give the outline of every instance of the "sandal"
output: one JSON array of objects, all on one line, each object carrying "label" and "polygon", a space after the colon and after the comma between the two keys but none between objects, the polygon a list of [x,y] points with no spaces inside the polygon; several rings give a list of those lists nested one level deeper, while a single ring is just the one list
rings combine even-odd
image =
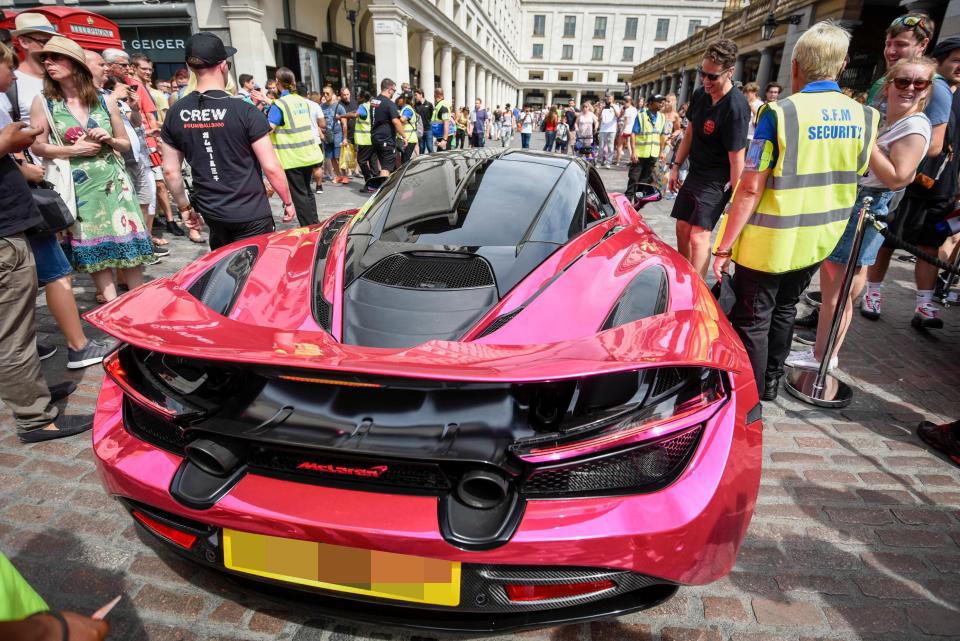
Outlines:
[{"label": "sandal", "polygon": [[164,246],[170,244],[168,243],[170,242],[165,239],[159,238],[153,238],[152,241],[155,246]]}]

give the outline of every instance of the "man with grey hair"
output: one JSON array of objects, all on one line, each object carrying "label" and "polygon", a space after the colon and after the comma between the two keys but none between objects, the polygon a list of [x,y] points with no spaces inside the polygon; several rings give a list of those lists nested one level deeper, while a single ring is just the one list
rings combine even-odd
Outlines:
[{"label": "man with grey hair", "polygon": [[797,301],[824,259],[836,249],[857,197],[858,177],[866,172],[878,129],[880,113],[843,95],[836,81],[844,67],[850,39],[848,32],[830,21],[814,24],[796,42],[791,62],[793,95],[762,107],[741,178],[714,248],[714,273],[720,281],[731,260],[737,264],[732,284],[737,298],[729,317],[747,351],[762,400],[775,400],[791,344]]}]

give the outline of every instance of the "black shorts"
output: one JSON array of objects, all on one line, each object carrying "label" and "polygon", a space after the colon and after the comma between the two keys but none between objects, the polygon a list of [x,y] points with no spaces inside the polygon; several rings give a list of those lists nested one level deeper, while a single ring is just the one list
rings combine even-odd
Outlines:
[{"label": "black shorts", "polygon": [[374,147],[380,164],[381,170],[391,171],[395,170],[397,162],[396,154],[398,149],[394,143],[374,142]]},{"label": "black shorts", "polygon": [[700,180],[689,176],[680,189],[674,202],[671,217],[706,230],[713,230],[729,200],[731,190],[724,190],[726,181],[712,181]]},{"label": "black shorts", "polygon": [[236,223],[205,220],[209,230],[209,242],[211,250],[215,249],[239,240],[275,231],[275,221],[271,216],[256,220]]},{"label": "black shorts", "polygon": [[[935,226],[953,211],[953,199],[929,199],[909,195],[905,195],[893,213],[888,216],[890,232],[907,242],[918,246],[939,248],[945,241],[950,233],[938,231]],[[889,241],[885,241],[883,247],[893,248]]]}]

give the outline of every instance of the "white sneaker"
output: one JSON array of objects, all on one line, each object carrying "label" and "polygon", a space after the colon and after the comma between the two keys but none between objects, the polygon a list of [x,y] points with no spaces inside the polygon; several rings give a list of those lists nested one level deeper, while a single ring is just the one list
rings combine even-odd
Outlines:
[{"label": "white sneaker", "polygon": [[[800,369],[819,369],[821,364],[819,360],[815,358],[812,348],[809,350],[802,350],[792,351],[784,363],[788,366]],[[834,355],[829,364],[829,369],[836,369],[838,366],[838,358]]]},{"label": "white sneaker", "polygon": [[871,292],[867,291],[863,296],[861,301],[860,312],[862,316],[871,320],[878,320],[881,314],[881,306],[882,298],[880,292]]}]

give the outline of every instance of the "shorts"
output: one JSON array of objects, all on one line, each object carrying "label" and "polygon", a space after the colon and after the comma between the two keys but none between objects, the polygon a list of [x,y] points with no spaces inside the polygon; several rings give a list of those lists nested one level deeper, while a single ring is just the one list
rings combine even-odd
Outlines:
[{"label": "shorts", "polygon": [[230,223],[232,222],[213,221],[204,219],[209,231],[209,243],[212,251],[232,242],[275,231],[275,222],[272,216],[262,218],[251,221]]},{"label": "shorts", "polygon": [[138,201],[141,205],[154,205],[156,197],[156,185],[153,176],[152,168],[141,160],[141,161],[128,165],[128,169],[134,190],[137,195]]},{"label": "shorts", "polygon": [[[870,211],[878,220],[885,220],[889,212],[889,206],[896,192],[875,188],[859,188],[857,194],[857,199],[851,211],[851,215],[844,231],[836,247],[826,260],[834,263],[845,264],[849,261],[857,226],[857,222],[863,198],[869,196],[873,198]],[[873,225],[866,225],[857,266],[869,266],[875,264],[877,253],[884,242],[883,238]]]},{"label": "shorts", "polygon": [[[936,229],[936,225],[947,217],[953,211],[953,199],[930,199],[916,196],[908,192],[891,215],[890,228],[891,233],[909,243],[923,247],[940,247],[949,236],[949,232],[942,232]],[[885,240],[884,247],[893,248],[893,245]]]},{"label": "shorts", "polygon": [[713,230],[720,218],[730,198],[731,190],[723,190],[727,181],[710,181],[693,178],[683,183],[674,201],[671,217],[697,227],[707,230]]},{"label": "shorts", "polygon": [[388,143],[384,142],[374,142],[374,147],[380,164],[381,170],[392,171],[396,169],[396,157],[397,147],[392,141]]},{"label": "shorts", "polygon": [[55,234],[32,236],[27,237],[35,259],[38,284],[42,287],[72,273],[73,269]]},{"label": "shorts", "polygon": [[342,136],[335,136],[335,139],[333,143],[323,143],[323,150],[325,159],[339,160],[342,141]]}]

